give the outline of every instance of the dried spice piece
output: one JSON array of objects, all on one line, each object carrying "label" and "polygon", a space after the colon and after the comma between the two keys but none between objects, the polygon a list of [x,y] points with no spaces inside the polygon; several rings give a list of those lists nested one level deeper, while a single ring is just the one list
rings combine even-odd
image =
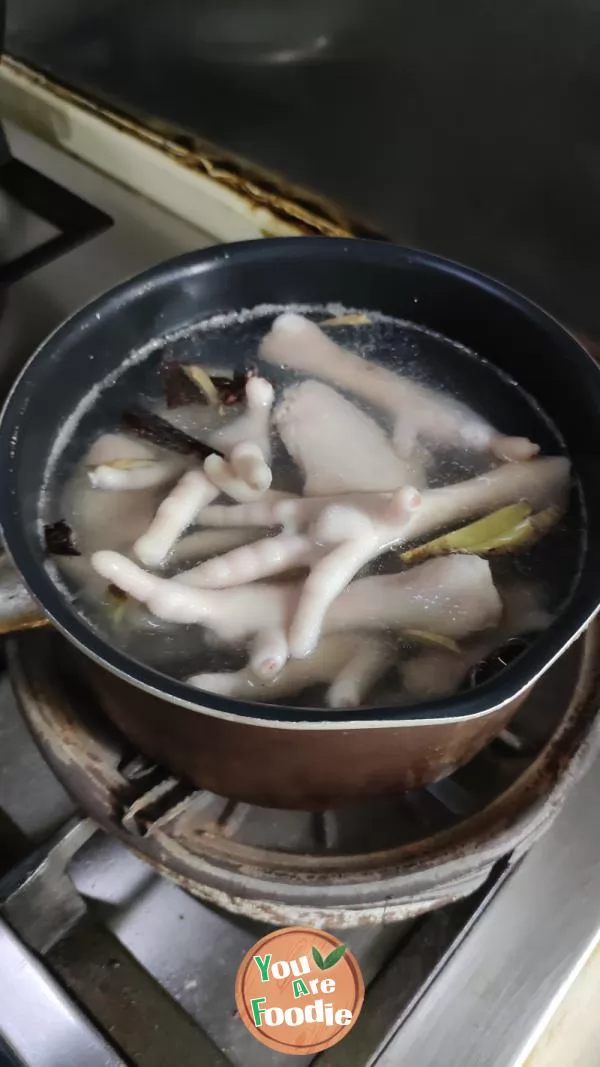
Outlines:
[{"label": "dried spice piece", "polygon": [[151,457],[146,458],[126,458],[109,461],[98,464],[91,468],[93,470],[99,467],[107,467],[119,470],[132,470],[155,465],[159,461]]},{"label": "dried spice piece", "polygon": [[[484,555],[511,552],[524,547],[533,541],[553,525],[556,519],[544,513],[531,517],[531,505],[524,501],[497,510],[481,519],[400,554],[401,560],[406,563],[420,562],[428,558],[455,553],[464,553]],[[558,519],[558,509],[546,509],[554,513]]]},{"label": "dried spice piece", "polygon": [[186,455],[194,455],[203,460],[212,454],[223,455],[217,449],[209,447],[197,439],[180,430],[167,421],[156,414],[140,407],[136,407],[126,411],[122,417],[122,426],[124,430],[167,450]]},{"label": "dried spice piece", "polygon": [[162,363],[162,370],[165,398],[168,408],[188,405],[194,403],[203,402],[215,407],[227,407],[243,401],[245,397],[245,389],[248,379],[257,372],[253,369],[246,371],[237,371],[230,376],[213,373],[197,364],[184,364],[169,360]]},{"label": "dried spice piece", "polygon": [[364,313],[349,313],[349,314],[338,316],[321,321],[317,324],[321,327],[354,326],[370,324],[370,318]]},{"label": "dried spice piece", "polygon": [[184,375],[197,389],[203,396],[210,406],[218,407],[220,402],[219,392],[211,377],[208,372],[198,365],[182,365],[181,368]]},{"label": "dried spice piece", "polygon": [[182,364],[171,359],[164,361],[161,365],[161,373],[164,395],[167,408],[176,408],[196,403],[200,400],[197,387],[187,374],[185,374]]},{"label": "dried spice piece", "polygon": [[113,626],[119,626],[124,620],[128,607],[132,604],[131,597],[112,582],[107,586],[106,593],[106,598],[108,603],[107,610],[109,620]]},{"label": "dried spice piece", "polygon": [[46,548],[49,554],[60,556],[80,556],[81,552],[77,548],[75,544],[73,530],[63,518],[53,523],[44,526],[44,536]]},{"label": "dried spice piece", "polygon": [[529,521],[531,528],[532,535],[529,543],[533,543],[545,535],[560,520],[564,513],[564,508],[554,505],[552,505],[547,508],[531,516]]},{"label": "dried spice piece", "polygon": [[410,629],[401,631],[401,638],[409,642],[430,647],[443,649],[455,653],[460,653],[460,648],[455,640],[447,636],[433,632],[415,629]]},{"label": "dried spice piece", "polygon": [[126,593],[113,583],[110,583],[107,587],[107,594],[110,599],[115,601],[122,602],[127,601],[129,598],[127,593]]},{"label": "dried spice piece", "polygon": [[473,545],[470,551],[474,554],[490,556],[509,553],[529,548],[538,541],[556,524],[561,514],[561,509],[554,505],[542,511],[527,517],[515,525],[513,531],[507,531],[506,537],[499,537],[495,543],[487,542]]},{"label": "dried spice piece", "polygon": [[251,368],[245,371],[236,371],[231,378],[215,376],[211,379],[219,391],[220,399],[220,403],[226,407],[234,405],[241,402],[245,399],[245,389],[249,378],[256,376],[257,372],[256,368]]}]

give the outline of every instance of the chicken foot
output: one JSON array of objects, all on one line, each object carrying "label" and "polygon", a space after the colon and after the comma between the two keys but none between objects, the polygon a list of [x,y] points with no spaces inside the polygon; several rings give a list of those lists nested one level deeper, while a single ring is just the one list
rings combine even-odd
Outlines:
[{"label": "chicken foot", "polygon": [[273,387],[265,378],[250,376],[245,386],[246,410],[238,419],[226,426],[216,430],[208,435],[208,443],[229,460],[233,474],[247,484],[252,489],[263,492],[271,486],[272,474],[270,467],[271,452],[270,439],[270,420],[274,397]]},{"label": "chicken foot", "polygon": [[545,609],[543,594],[539,587],[528,583],[520,584],[501,590],[503,614],[499,629],[488,636],[481,636],[472,641],[457,654],[439,650],[429,650],[421,652],[401,665],[401,674],[404,688],[411,698],[420,700],[438,698],[449,695],[457,690],[470,670],[513,637],[540,632],[550,625],[553,616]]},{"label": "chicken foot", "polygon": [[[416,629],[429,630],[457,639],[477,630],[493,626],[499,619],[501,605],[487,562],[479,557],[464,555],[436,558],[403,573],[359,579],[336,598],[325,619],[325,632]],[[219,639],[229,644],[242,643],[269,629],[288,633],[303,586],[302,582],[276,583],[258,582],[229,589],[198,589],[185,584],[176,577],[168,579],[147,572],[122,554],[102,550],[92,556],[92,565],[101,576],[147,606],[151,613],[167,621],[201,624],[212,630]]]},{"label": "chicken foot", "polygon": [[347,635],[334,635],[324,638],[313,655],[301,661],[289,661],[275,679],[266,682],[256,678],[251,666],[232,672],[197,674],[188,679],[189,684],[201,689],[240,699],[268,702],[292,696],[313,685],[330,683],[325,699],[327,706],[338,709],[357,707],[365,700],[369,692],[393,661],[395,651],[391,643],[380,639],[351,634]]},{"label": "chicken foot", "polygon": [[220,491],[201,470],[195,469],[186,473],[159,506],[153,519],[145,533],[137,539],[133,547],[135,555],[148,566],[157,566],[161,564],[179,537],[192,523],[200,511],[217,497]]},{"label": "chicken foot", "polygon": [[267,537],[253,543],[240,546],[216,558],[212,558],[178,575],[178,580],[189,585],[208,588],[223,588],[244,584],[285,572],[299,567],[308,566],[315,549],[308,536],[280,534],[274,537]]},{"label": "chicken foot", "polygon": [[188,464],[184,457],[167,454],[163,451],[159,452],[148,445],[120,433],[108,433],[101,436],[91,447],[86,460],[87,471],[89,481],[94,488],[113,491],[135,491],[157,488],[173,481],[180,476]]},{"label": "chicken foot", "polygon": [[380,554],[391,540],[400,535],[401,526],[410,522],[412,514],[420,505],[420,494],[410,486],[389,495],[375,520],[367,513],[334,504],[324,509],[306,535],[282,534],[277,537],[263,539],[250,546],[236,549],[217,560],[209,560],[179,578],[191,584],[223,588],[269,576],[300,566],[307,566],[309,570],[289,632],[289,650],[292,658],[300,658],[311,653],[317,646],[325,613],[332,602],[345,588],[363,565]]},{"label": "chicken foot", "polygon": [[215,454],[207,457],[202,471],[196,469],[186,472],[160,506],[150,527],[134,544],[134,552],[143,563],[155,567],[162,563],[177,540],[203,509],[223,492],[239,501],[253,500],[263,495],[271,485],[269,426],[274,394],[272,386],[264,379],[252,376],[245,385],[247,411],[229,425],[208,434],[210,446],[223,452],[227,459]]},{"label": "chicken foot", "polygon": [[536,510],[565,495],[570,467],[568,459],[557,457],[505,465],[483,476],[448,487],[420,493],[408,487],[393,494],[369,494],[367,500],[369,511],[341,503],[332,504],[329,497],[320,509],[317,498],[305,498],[265,507],[265,511],[252,511],[252,507],[239,509],[246,523],[259,516],[266,526],[270,517],[276,521],[292,513],[296,525],[301,525],[301,516],[314,518],[307,536],[288,534],[264,539],[200,565],[188,579],[192,584],[224,587],[275,574],[293,566],[304,565],[310,568],[289,633],[289,650],[292,658],[300,658],[311,653],[318,643],[322,623],[329,606],[362,567],[395,545],[421,539],[437,528],[525,497]]},{"label": "chicken foot", "polygon": [[[390,491],[414,481],[414,472],[395,452],[386,434],[376,422],[330,386],[314,380],[308,380],[287,389],[275,411],[274,423],[286,448],[304,475],[304,493],[308,496],[318,496],[353,491]],[[418,479],[420,485],[422,474],[419,470]]]},{"label": "chicken foot", "polygon": [[[447,486],[421,492],[422,505],[415,513],[410,527],[405,530],[406,540],[417,541],[436,532],[445,526],[465,522],[519,500],[527,500],[535,512],[552,505],[562,504],[569,488],[570,462],[565,456],[553,457],[540,457],[527,461],[504,464],[483,475]],[[345,506],[374,515],[391,502],[392,493],[352,493],[328,497],[271,497],[252,503],[229,506],[210,506],[205,509],[200,520],[203,525],[219,527],[228,526],[282,526],[289,532],[303,530],[331,505]]]},{"label": "chicken foot", "polygon": [[490,450],[497,458],[507,461],[526,460],[538,453],[539,447],[524,437],[513,437],[502,434],[463,404],[451,398],[440,395],[418,384],[339,346],[326,335],[317,324],[295,313],[284,313],[276,318],[260,346],[260,356],[268,362],[303,372],[331,382],[339,388],[347,389],[391,414],[397,422],[394,442],[400,455],[406,457],[415,445],[415,437],[421,437],[441,445],[457,445],[479,452]]}]

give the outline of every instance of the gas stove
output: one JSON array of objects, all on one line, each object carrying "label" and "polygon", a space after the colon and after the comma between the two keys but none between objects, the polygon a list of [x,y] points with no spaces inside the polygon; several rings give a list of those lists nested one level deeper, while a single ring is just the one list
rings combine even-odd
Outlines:
[{"label": "gas stove", "polygon": [[[596,626],[548,676],[502,737],[461,771],[430,789],[354,810],[318,814],[257,809],[190,788],[133,750],[102,716],[101,695],[89,693],[75,653],[56,633],[41,630],[8,642],[0,687],[0,1034],[26,1067],[97,1065],[247,1067],[288,1062],[255,1042],[235,1013],[234,977],[244,954],[273,925],[304,923],[338,930],[358,958],[368,989],[359,1022],[340,1045],[304,1063],[421,1067],[514,1067],[523,1062],[553,1010],[596,943],[599,931],[600,853],[596,824],[600,777],[594,771],[582,777],[600,749],[600,727],[595,721],[599,632]],[[125,277],[171,255],[213,242],[213,238],[19,129],[10,129],[11,144],[22,163],[76,197],[90,224],[78,243],[9,288],[0,325],[0,383],[7,383],[42,337],[77,306]]]}]

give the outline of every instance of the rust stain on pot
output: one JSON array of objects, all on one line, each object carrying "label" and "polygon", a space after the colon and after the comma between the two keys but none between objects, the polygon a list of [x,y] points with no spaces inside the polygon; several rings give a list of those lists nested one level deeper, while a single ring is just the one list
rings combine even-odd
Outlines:
[{"label": "rust stain on pot", "polygon": [[[130,117],[117,110],[51,79],[42,73],[6,55],[1,62],[3,67],[62,101],[101,120],[115,129],[153,148],[183,167],[201,174],[238,197],[246,213],[267,212],[299,234],[344,237],[352,236],[385,239],[384,235],[362,222],[352,219],[326,199],[296,187],[280,176],[276,177],[197,137],[151,116]],[[41,133],[47,135],[52,124],[52,116],[49,120],[37,115]],[[262,236],[276,236],[277,227],[272,231],[261,225]],[[57,123],[64,118],[56,115]]]}]

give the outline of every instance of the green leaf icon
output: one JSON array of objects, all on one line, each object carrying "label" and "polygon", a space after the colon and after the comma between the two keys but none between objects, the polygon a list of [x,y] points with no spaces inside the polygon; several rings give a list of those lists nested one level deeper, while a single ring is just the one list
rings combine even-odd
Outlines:
[{"label": "green leaf icon", "polygon": [[312,950],[312,956],[319,969],[324,970],[326,965],[318,949],[313,945]]},{"label": "green leaf icon", "polygon": [[341,944],[329,953],[323,962],[322,970],[326,970],[334,966],[342,957],[346,951],[347,947],[345,944]]},{"label": "green leaf icon", "polygon": [[314,945],[312,948],[312,956],[319,969],[324,970],[330,969],[332,967],[340,960],[346,951],[347,947],[344,943],[333,949],[324,960],[318,949]]}]

